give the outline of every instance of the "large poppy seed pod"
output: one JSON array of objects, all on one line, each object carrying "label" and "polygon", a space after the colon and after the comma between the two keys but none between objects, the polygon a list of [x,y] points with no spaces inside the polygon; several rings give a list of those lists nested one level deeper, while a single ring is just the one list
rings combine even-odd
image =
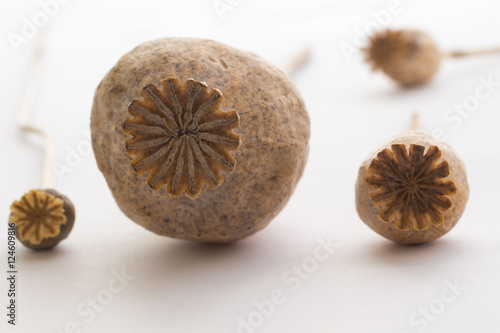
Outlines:
[{"label": "large poppy seed pod", "polygon": [[469,195],[469,188],[464,164],[449,145],[432,137],[421,131],[411,131],[396,136],[369,156],[360,167],[356,184],[356,206],[359,217],[374,231],[391,240],[403,244],[415,244],[427,242],[438,238],[449,232],[456,224],[464,211]]},{"label": "large poppy seed pod", "polygon": [[10,208],[11,212],[9,222],[14,223],[15,227],[16,238],[25,246],[34,250],[47,250],[53,248],[62,240],[67,238],[73,227],[75,220],[75,209],[71,201],[67,197],[52,189],[44,190],[32,190],[24,195],[20,201],[14,201]]},{"label": "large poppy seed pod", "polygon": [[307,158],[310,132],[309,118],[300,94],[285,74],[256,55],[209,40],[173,38],[165,38],[142,44],[121,58],[100,83],[95,95],[91,121],[93,147],[97,162],[121,210],[133,221],[158,234],[183,239],[207,242],[230,242],[244,238],[265,227],[286,204],[302,174]]},{"label": "large poppy seed pod", "polygon": [[366,57],[366,61],[372,65],[373,70],[381,70],[392,79],[404,86],[409,86],[418,85],[427,82],[435,73],[439,67],[442,56],[436,44],[430,36],[423,32],[415,30],[387,30],[375,34],[369,39],[369,44],[364,50]]}]

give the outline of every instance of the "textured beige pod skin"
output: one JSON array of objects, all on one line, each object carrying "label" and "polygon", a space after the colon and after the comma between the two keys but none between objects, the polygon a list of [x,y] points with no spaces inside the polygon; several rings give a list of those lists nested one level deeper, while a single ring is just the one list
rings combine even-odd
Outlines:
[{"label": "textured beige pod skin", "polygon": [[[283,72],[252,53],[238,50],[211,40],[169,38],[143,43],[121,58],[105,77],[97,89],[93,103],[91,123],[93,147],[97,162],[120,209],[131,219],[149,230],[161,235],[190,240],[206,242],[232,242],[248,236],[265,227],[286,204],[302,174],[307,160],[310,131],[310,122],[303,100],[291,81]],[[170,197],[164,190],[156,191],[148,187],[144,177],[136,174],[131,166],[131,157],[127,155],[124,148],[126,137],[121,128],[122,123],[127,116],[127,107],[132,100],[140,97],[139,92],[145,85],[152,83],[161,88],[160,80],[175,76],[182,83],[191,78],[206,82],[208,87],[220,89],[224,99],[220,109],[224,111],[236,110],[240,117],[240,126],[233,132],[240,135],[241,147],[232,153],[236,161],[235,170],[223,174],[224,180],[218,188],[208,190],[204,188],[198,198],[192,200],[187,197]]]},{"label": "textured beige pod skin", "polygon": [[[375,151],[364,161],[360,167],[356,184],[356,208],[359,216],[369,227],[382,236],[386,238],[401,244],[417,244],[431,241],[444,235],[450,231],[456,224],[462,215],[468,199],[469,193],[469,188],[466,175],[465,165],[457,155],[451,146],[446,143],[436,139],[421,131],[410,131],[394,137],[388,142]],[[457,188],[456,194],[447,196],[454,203],[448,210],[443,213],[444,221],[442,224],[436,227],[431,224],[427,229],[421,230],[417,230],[413,228],[408,231],[397,229],[393,223],[388,223],[384,222],[377,216],[380,209],[375,207],[369,193],[375,189],[366,186],[365,179],[366,175],[369,173],[368,168],[372,160],[377,157],[377,153],[386,148],[390,149],[392,144],[405,144],[407,149],[411,144],[415,144],[425,146],[426,150],[433,145],[438,147],[441,151],[441,161],[448,161],[450,173],[447,179],[453,180]]]},{"label": "textured beige pod skin", "polygon": [[420,31],[410,30],[402,30],[401,32],[410,43],[411,49],[408,57],[401,57],[397,60],[382,67],[383,71],[394,80],[405,86],[410,86],[422,84],[430,80],[439,67],[441,59],[441,54],[433,39],[426,33]]}]

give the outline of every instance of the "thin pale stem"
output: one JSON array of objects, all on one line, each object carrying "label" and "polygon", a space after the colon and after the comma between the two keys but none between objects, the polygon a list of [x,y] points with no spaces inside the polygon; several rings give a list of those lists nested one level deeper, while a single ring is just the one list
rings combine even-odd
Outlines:
[{"label": "thin pale stem", "polygon": [[296,72],[301,68],[308,62],[311,57],[311,51],[310,47],[305,47],[305,48],[296,54],[287,61],[282,68],[285,73],[289,76],[293,75]]},{"label": "thin pale stem", "polygon": [[482,55],[486,55],[500,53],[500,48],[490,48],[492,49],[487,49],[471,51],[452,51],[444,54],[444,57],[457,58],[459,58],[469,56]]},{"label": "thin pale stem", "polygon": [[43,53],[45,48],[46,34],[46,28],[40,30],[37,44],[29,66],[28,67],[28,76],[22,103],[18,119],[18,123],[19,127],[22,131],[35,133],[41,136],[44,140],[44,155],[43,170],[41,182],[41,188],[55,188],[55,179],[53,171],[54,151],[54,141],[52,136],[46,131],[41,128],[37,127],[30,123],[30,120],[35,108],[40,82]]},{"label": "thin pale stem", "polygon": [[421,120],[420,118],[420,114],[418,113],[414,113],[412,116],[410,128],[412,129],[410,130],[420,130],[421,126],[420,125]]}]

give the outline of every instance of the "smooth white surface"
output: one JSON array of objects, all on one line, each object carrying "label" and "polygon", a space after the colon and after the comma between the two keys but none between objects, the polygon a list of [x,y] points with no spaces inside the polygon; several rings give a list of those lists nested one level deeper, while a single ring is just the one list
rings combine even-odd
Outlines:
[{"label": "smooth white surface", "polygon": [[[455,129],[442,118],[446,110],[474,93],[479,76],[500,81],[499,56],[446,61],[431,84],[412,90],[401,90],[379,73],[372,74],[358,56],[348,63],[338,47],[343,42],[352,44],[356,29],[373,20],[370,12],[386,8],[389,1],[283,1],[243,0],[221,20],[214,10],[212,0],[188,1],[92,1],[70,0],[51,20],[43,78],[34,122],[52,131],[58,140],[57,161],[65,164],[69,149],[88,148],[86,135],[94,89],[120,56],[141,42],[163,36],[187,36],[209,38],[258,53],[278,65],[306,45],[312,46],[313,59],[293,77],[305,100],[312,120],[311,152],[306,171],[289,204],[268,228],[244,241],[228,246],[202,245],[156,236],[128,220],[118,209],[90,152],[61,181],[59,190],[72,198],[77,209],[77,221],[71,236],[52,252],[35,253],[18,245],[19,292],[18,327],[6,325],[5,309],[0,312],[2,332],[64,333],[66,324],[74,322],[82,332],[237,332],[239,318],[258,317],[255,303],[270,299],[271,292],[283,292],[282,301],[254,332],[419,332],[500,332],[500,220],[498,211],[500,183],[500,87]],[[354,205],[354,184],[360,162],[374,149],[393,135],[407,129],[412,112],[421,112],[423,129],[430,132],[440,126],[467,165],[471,193],[468,208],[456,228],[445,237],[427,245],[401,248],[374,233],[358,219]],[[42,155],[38,138],[24,138],[14,124],[20,106],[28,60],[36,42],[32,40],[15,54],[6,37],[8,32],[20,33],[23,17],[30,17],[41,8],[36,0],[3,2],[0,9],[2,117],[0,128],[3,143],[1,170],[0,215],[7,219],[11,202],[28,190],[39,186]],[[432,34],[443,50],[499,46],[498,1],[471,1],[401,0],[402,12],[391,19],[390,27],[417,27]],[[99,295],[105,299],[115,272],[124,269],[134,278],[93,317],[76,313],[80,305]],[[290,280],[293,265],[311,264],[319,239],[329,239],[337,245],[330,256],[297,285]],[[442,313],[418,325],[410,324],[411,315],[430,305]],[[441,296],[450,297],[446,281],[456,281],[467,288],[441,310]],[[0,232],[1,268],[6,271],[5,226]],[[0,279],[0,304],[6,305],[6,279]]]}]

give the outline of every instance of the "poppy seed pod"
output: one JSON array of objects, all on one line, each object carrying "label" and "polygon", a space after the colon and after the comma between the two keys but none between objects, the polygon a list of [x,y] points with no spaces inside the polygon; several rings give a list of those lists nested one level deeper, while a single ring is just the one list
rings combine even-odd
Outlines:
[{"label": "poppy seed pod", "polygon": [[367,62],[372,66],[373,70],[381,70],[393,80],[404,86],[412,86],[424,83],[431,79],[439,67],[441,60],[441,54],[436,44],[430,36],[423,32],[415,30],[387,30],[375,34],[370,38],[369,44],[364,50]]},{"label": "poppy seed pod", "polygon": [[463,213],[469,196],[469,188],[464,164],[451,147],[444,142],[438,140],[421,131],[415,130],[398,135],[372,153],[361,165],[356,183],[356,207],[359,217],[373,230],[384,237],[402,244],[416,244],[431,241],[445,235],[456,225]]},{"label": "poppy seed pod", "polygon": [[307,160],[310,131],[308,114],[301,96],[289,78],[281,71],[254,54],[238,50],[214,41],[197,39],[165,38],[142,44],[121,58],[100,83],[95,95],[91,118],[92,142],[97,162],[121,210],[131,219],[149,230],[161,235],[190,240],[208,242],[232,242],[248,236],[265,227],[286,204],[302,174]]},{"label": "poppy seed pod", "polygon": [[9,222],[14,223],[15,227],[16,238],[25,246],[34,250],[47,250],[53,248],[62,240],[67,238],[73,227],[75,220],[75,209],[71,201],[67,197],[52,189],[44,190],[32,190],[24,195],[20,201],[16,201],[10,206],[11,212]]}]

